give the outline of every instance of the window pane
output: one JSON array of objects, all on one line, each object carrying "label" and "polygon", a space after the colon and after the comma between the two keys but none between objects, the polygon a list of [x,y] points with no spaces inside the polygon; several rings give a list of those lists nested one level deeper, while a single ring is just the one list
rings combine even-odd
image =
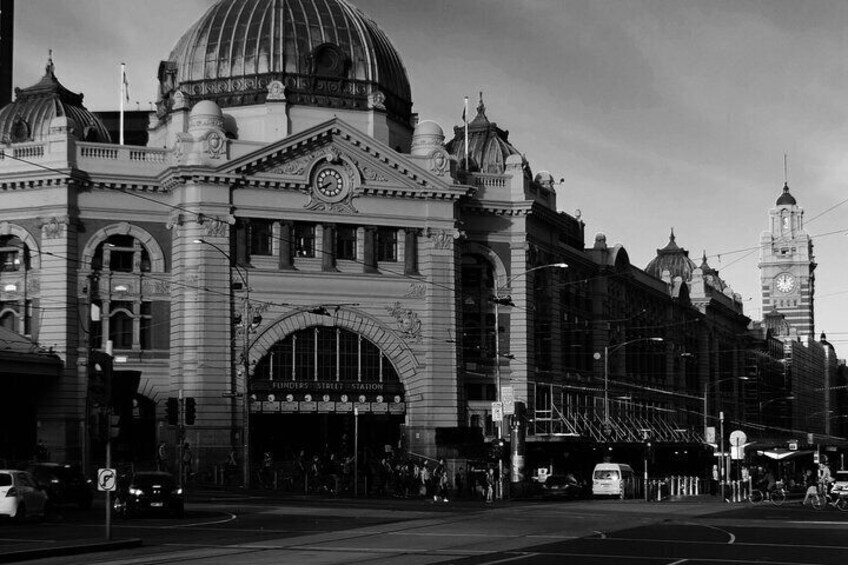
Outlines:
[{"label": "window pane", "polygon": [[113,343],[113,347],[121,349],[128,349],[132,347],[133,341],[133,321],[130,316],[123,312],[119,312],[110,316],[110,338]]},{"label": "window pane", "polygon": [[339,347],[340,379],[347,381],[357,381],[359,376],[358,373],[358,360],[359,336],[351,332],[345,331],[341,331],[339,338]]},{"label": "window pane", "polygon": [[295,348],[296,376],[296,380],[314,380],[314,330],[310,328],[302,332],[298,332],[295,338],[296,342]]},{"label": "window pane", "polygon": [[357,228],[352,226],[338,226],[336,234],[336,245],[337,259],[346,260],[356,260],[356,256]]},{"label": "window pane", "polygon": [[336,381],[336,328],[330,328],[322,327],[318,329],[318,353],[317,357],[318,363],[318,379],[324,381]]},{"label": "window pane", "polygon": [[309,258],[315,257],[315,226],[312,224],[295,224],[294,229],[294,246],[295,256]]},{"label": "window pane", "polygon": [[272,226],[273,222],[271,220],[251,219],[249,223],[250,251],[251,255],[271,256],[272,252]]},{"label": "window pane", "polygon": [[379,228],[377,232],[377,237],[378,243],[377,248],[378,254],[377,261],[397,261],[397,230],[389,228]]},{"label": "window pane", "polygon": [[361,382],[379,382],[380,378],[380,358],[381,354],[378,348],[370,342],[366,340],[362,340],[361,349],[362,375]]}]

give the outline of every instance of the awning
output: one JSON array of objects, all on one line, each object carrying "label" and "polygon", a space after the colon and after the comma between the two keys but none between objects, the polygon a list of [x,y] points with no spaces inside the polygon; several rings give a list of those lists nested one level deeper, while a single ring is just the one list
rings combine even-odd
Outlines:
[{"label": "awning", "polygon": [[771,459],[782,461],[795,459],[801,457],[811,455],[815,453],[813,450],[791,450],[784,448],[777,448],[768,450],[756,451],[757,455],[762,455]]}]

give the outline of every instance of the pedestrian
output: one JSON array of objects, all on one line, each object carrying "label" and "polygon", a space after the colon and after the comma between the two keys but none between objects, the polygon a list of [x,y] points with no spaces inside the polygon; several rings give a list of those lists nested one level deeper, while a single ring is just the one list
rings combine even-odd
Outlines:
[{"label": "pedestrian", "polygon": [[804,476],[804,483],[806,487],[805,496],[801,504],[806,505],[810,497],[816,496],[818,493],[818,481],[816,475],[810,469],[806,469]]},{"label": "pedestrian", "polygon": [[189,442],[185,442],[183,446],[182,459],[182,463],[183,477],[186,482],[192,477],[193,473],[192,466],[193,460],[193,456],[191,448]]},{"label": "pedestrian", "polygon": [[269,450],[264,452],[263,457],[262,467],[260,480],[264,489],[271,489],[273,486],[273,457],[272,452]]},{"label": "pedestrian", "polygon": [[168,471],[167,456],[167,447],[165,441],[160,441],[157,447],[155,457],[156,463],[156,467],[158,471]]},{"label": "pedestrian", "polygon": [[495,478],[494,473],[494,469],[491,467],[489,467],[486,472],[485,483],[486,503],[490,505],[493,501],[494,489]]},{"label": "pedestrian", "polygon": [[463,467],[459,466],[456,471],[454,478],[454,485],[457,499],[463,495],[464,472]]},{"label": "pedestrian", "polygon": [[236,449],[232,447],[225,463],[225,482],[229,485],[233,483],[235,479],[237,472],[238,464],[236,456]]}]

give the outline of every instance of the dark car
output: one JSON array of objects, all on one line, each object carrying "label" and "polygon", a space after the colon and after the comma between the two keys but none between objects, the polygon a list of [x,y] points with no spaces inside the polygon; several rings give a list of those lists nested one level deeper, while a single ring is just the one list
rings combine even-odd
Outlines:
[{"label": "dark car", "polygon": [[554,474],[548,476],[540,485],[541,496],[572,499],[584,498],[587,493],[586,485],[582,483],[570,474]]},{"label": "dark car", "polygon": [[184,513],[184,504],[183,491],[177,484],[175,478],[171,473],[159,471],[140,471],[119,478],[117,490],[114,494],[113,510],[117,515],[126,517],[144,514],[165,514],[177,517],[182,517]]},{"label": "dark car", "polygon": [[33,463],[26,468],[46,491],[49,498],[49,502],[52,506],[75,505],[84,510],[90,509],[92,503],[94,491],[92,480],[86,478],[79,467],[69,464],[44,462],[40,463]]}]

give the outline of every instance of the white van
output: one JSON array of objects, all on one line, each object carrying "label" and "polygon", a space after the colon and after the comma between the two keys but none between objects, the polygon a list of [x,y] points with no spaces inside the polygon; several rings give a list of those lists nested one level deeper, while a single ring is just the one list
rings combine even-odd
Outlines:
[{"label": "white van", "polygon": [[612,496],[624,498],[628,495],[632,495],[633,482],[635,475],[633,470],[628,464],[610,463],[600,463],[595,466],[592,477],[592,492],[593,496]]}]

